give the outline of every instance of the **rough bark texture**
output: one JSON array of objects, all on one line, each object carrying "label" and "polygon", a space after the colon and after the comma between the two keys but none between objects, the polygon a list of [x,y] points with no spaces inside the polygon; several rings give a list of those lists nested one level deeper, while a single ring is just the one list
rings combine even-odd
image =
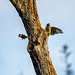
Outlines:
[{"label": "rough bark texture", "polygon": [[49,55],[48,46],[48,36],[46,30],[41,27],[41,25],[38,14],[37,10],[36,1],[37,0],[10,0],[11,2],[14,6],[18,12],[20,17],[21,17],[22,20],[24,24],[24,26],[28,35],[28,38],[29,42],[27,48],[28,51],[32,60],[36,74],[37,75],[57,75],[52,63]]}]

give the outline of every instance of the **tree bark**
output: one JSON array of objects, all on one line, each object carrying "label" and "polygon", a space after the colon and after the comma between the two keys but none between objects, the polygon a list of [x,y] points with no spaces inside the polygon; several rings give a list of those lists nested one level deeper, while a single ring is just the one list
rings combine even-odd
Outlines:
[{"label": "tree bark", "polygon": [[52,62],[49,55],[48,46],[48,36],[46,30],[41,27],[41,24],[39,18],[36,4],[36,0],[10,0],[11,2],[14,6],[18,12],[20,17],[21,17],[22,20],[26,31],[28,36],[29,44],[28,42],[27,50],[29,53],[32,60],[33,65],[36,73],[36,75],[57,75],[52,63]]}]

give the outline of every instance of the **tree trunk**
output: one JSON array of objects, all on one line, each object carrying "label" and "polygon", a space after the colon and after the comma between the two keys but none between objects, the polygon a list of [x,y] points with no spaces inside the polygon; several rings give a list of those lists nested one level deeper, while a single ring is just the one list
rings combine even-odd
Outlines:
[{"label": "tree trunk", "polygon": [[37,75],[57,75],[52,63],[49,55],[48,46],[48,36],[46,30],[41,27],[41,25],[38,14],[37,10],[36,1],[37,0],[10,0],[11,2],[14,6],[18,12],[20,17],[21,17],[22,20],[26,31],[27,33],[29,42],[27,48],[28,51],[32,60],[36,74]]}]

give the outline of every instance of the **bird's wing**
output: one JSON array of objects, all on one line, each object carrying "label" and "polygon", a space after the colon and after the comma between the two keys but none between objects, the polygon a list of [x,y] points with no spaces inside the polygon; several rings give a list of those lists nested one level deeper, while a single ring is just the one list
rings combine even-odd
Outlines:
[{"label": "bird's wing", "polygon": [[51,35],[58,34],[59,33],[63,33],[61,29],[55,27],[51,27]]}]

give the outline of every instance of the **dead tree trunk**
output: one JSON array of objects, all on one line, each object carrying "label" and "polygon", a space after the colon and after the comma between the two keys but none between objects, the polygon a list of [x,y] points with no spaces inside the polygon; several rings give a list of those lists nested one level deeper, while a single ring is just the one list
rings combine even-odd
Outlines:
[{"label": "dead tree trunk", "polygon": [[38,14],[37,10],[36,1],[37,0],[10,0],[11,2],[14,6],[18,12],[20,17],[21,17],[22,20],[26,31],[28,35],[28,38],[29,42],[27,48],[28,51],[32,60],[36,74],[37,75],[57,75],[52,63],[49,55],[48,46],[48,36],[46,30],[41,27],[41,25]]}]

